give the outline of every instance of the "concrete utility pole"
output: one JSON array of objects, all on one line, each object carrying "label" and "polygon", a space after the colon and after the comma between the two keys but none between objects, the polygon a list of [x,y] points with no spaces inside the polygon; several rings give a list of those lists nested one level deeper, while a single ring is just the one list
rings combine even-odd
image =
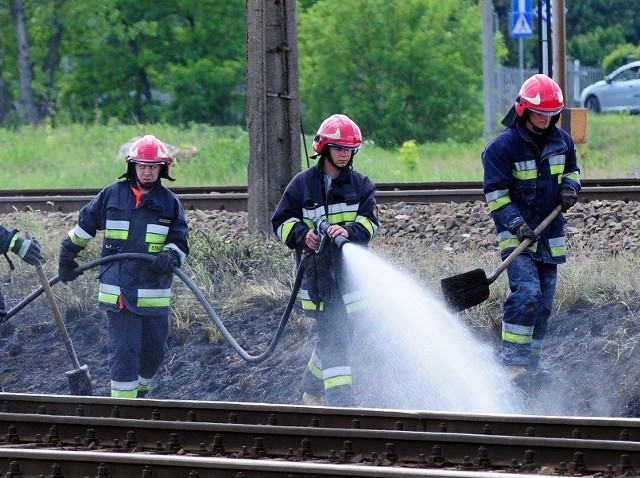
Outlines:
[{"label": "concrete utility pole", "polygon": [[247,99],[248,111],[247,115],[250,150],[248,170],[248,222],[250,231],[272,234],[270,218],[287,184],[300,169],[301,161],[301,125],[299,104],[296,5],[296,0],[246,0],[247,29]]},{"label": "concrete utility pole", "polygon": [[483,27],[482,32],[483,78],[484,118],[484,134],[485,138],[493,137],[497,133],[496,116],[496,74],[494,52],[494,31],[493,0],[482,0],[482,23]]}]

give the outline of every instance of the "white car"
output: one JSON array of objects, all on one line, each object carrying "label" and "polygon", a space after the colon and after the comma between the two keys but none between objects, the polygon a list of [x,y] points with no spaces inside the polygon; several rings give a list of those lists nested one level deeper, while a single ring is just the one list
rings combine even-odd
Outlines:
[{"label": "white car", "polygon": [[628,111],[636,111],[640,109],[640,61],[635,61],[622,66],[611,73],[605,76],[603,80],[597,82],[585,88],[581,94],[581,104],[587,109],[596,113],[605,112]]}]

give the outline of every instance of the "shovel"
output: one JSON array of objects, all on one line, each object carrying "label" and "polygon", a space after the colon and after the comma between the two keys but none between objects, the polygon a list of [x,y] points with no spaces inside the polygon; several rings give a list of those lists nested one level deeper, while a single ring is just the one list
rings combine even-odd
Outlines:
[{"label": "shovel", "polygon": [[56,303],[49,281],[41,264],[39,262],[35,267],[53,313],[58,329],[62,336],[67,350],[72,360],[75,369],[66,372],[68,379],[72,395],[87,396],[92,396],[92,384],[87,365],[80,366],[77,356]]},{"label": "shovel", "polygon": [[[532,239],[524,239],[495,270],[488,278],[485,271],[481,269],[477,269],[450,277],[441,280],[441,286],[445,301],[449,308],[455,312],[461,311],[473,306],[481,303],[489,297],[490,293],[489,287],[510,264],[519,255],[531,244]],[[559,205],[532,231],[538,235],[550,224],[561,211],[561,206]]]}]

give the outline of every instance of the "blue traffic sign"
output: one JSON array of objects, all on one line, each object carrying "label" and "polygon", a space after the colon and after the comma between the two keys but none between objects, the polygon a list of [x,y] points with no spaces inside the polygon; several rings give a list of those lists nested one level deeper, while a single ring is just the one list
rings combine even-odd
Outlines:
[{"label": "blue traffic sign", "polygon": [[511,36],[515,38],[525,38],[533,35],[532,11],[531,0],[513,0],[511,18],[512,16],[511,27]]}]

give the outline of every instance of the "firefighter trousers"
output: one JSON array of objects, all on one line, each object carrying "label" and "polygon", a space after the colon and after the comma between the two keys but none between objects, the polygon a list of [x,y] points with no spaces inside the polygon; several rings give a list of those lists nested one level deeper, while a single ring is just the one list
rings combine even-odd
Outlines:
[{"label": "firefighter trousers", "polygon": [[315,328],[317,332],[317,342],[302,376],[302,392],[324,398],[327,405],[345,407],[354,406],[353,381],[350,363],[350,352],[353,333],[353,320],[346,312],[344,305],[340,299],[324,304],[324,310],[307,312],[315,319]]},{"label": "firefighter trousers", "polygon": [[141,316],[124,309],[118,312],[107,311],[108,353],[108,360],[111,382],[112,396],[123,396],[136,397],[138,388],[144,391],[148,390],[151,381],[162,363],[168,347],[167,343],[169,330],[168,315],[150,316]]},{"label": "firefighter trousers", "polygon": [[521,254],[508,266],[507,271],[510,290],[504,304],[504,312],[502,324],[502,347],[500,356],[503,362],[508,365],[520,365],[530,369],[538,368],[542,346],[542,342],[547,332],[549,318],[552,313],[557,280],[557,265],[534,261],[529,255]]}]

